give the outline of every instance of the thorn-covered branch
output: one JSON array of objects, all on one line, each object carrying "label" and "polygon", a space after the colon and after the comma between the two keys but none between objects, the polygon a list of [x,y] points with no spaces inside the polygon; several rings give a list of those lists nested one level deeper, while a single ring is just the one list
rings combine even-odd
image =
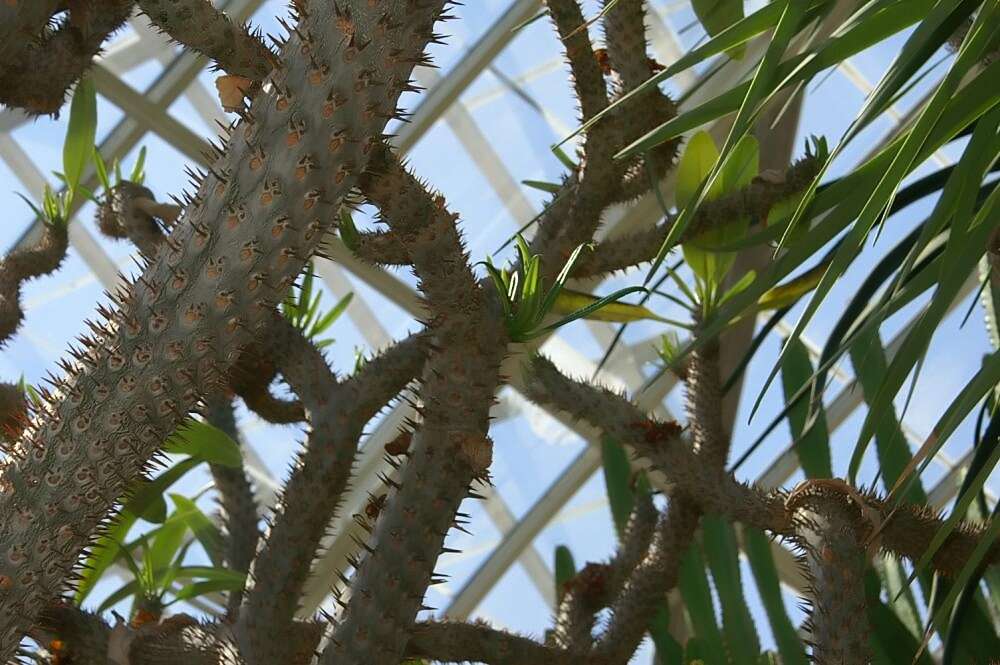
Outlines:
[{"label": "thorn-covered branch", "polygon": [[278,63],[277,57],[262,41],[259,34],[252,34],[246,26],[238,25],[207,0],[138,0],[138,5],[153,24],[175,41],[200,53],[215,61],[219,68],[234,76],[241,76],[254,81],[262,81]]},{"label": "thorn-covered branch", "polygon": [[[610,391],[570,379],[559,372],[551,362],[539,356],[532,360],[527,396],[534,401],[558,408],[605,431],[648,460],[670,488],[671,495],[687,497],[703,511],[768,531],[776,536],[793,537],[797,534],[792,513],[785,505],[785,492],[767,491],[741,483],[730,474],[709,465],[684,442],[676,423],[662,423],[649,419],[623,397]],[[863,502],[865,520],[880,524],[879,544],[882,550],[914,560],[921,557],[944,522],[941,517],[926,508],[904,504],[894,507],[875,495],[854,490],[854,495]],[[959,524],[938,550],[929,565],[945,575],[958,574],[986,533],[986,528],[963,522]],[[1000,542],[992,544],[984,559],[986,565],[1000,563]]]},{"label": "thorn-covered branch", "polygon": [[[11,37],[15,40],[21,39],[21,43],[10,46],[16,54],[4,55],[0,70],[0,104],[22,109],[32,115],[56,114],[63,105],[67,91],[87,70],[109,36],[123,25],[131,12],[134,0],[93,0],[89,2],[70,3],[68,14],[54,26],[43,25],[40,30],[28,37],[23,33]],[[14,10],[23,21],[21,27],[38,29],[37,19],[54,4],[44,0],[16,3]],[[38,5],[42,11],[37,15],[31,5]],[[53,15],[49,12],[46,21]]]},{"label": "thorn-covered branch", "polygon": [[240,651],[250,664],[285,662],[293,645],[273,637],[290,629],[315,554],[348,484],[359,440],[366,423],[420,372],[426,353],[426,340],[419,336],[410,337],[365,363],[356,375],[339,382],[320,351],[283,320],[276,320],[273,332],[275,355],[280,358],[281,372],[305,406],[310,426],[308,441],[286,483],[263,547],[256,558],[237,629]]},{"label": "thorn-covered branch", "polygon": [[[243,465],[235,468],[221,464],[211,463],[209,467],[222,507],[227,536],[225,560],[228,568],[246,574],[256,553],[260,533],[259,524],[260,518],[253,488]],[[206,401],[205,415],[207,422],[218,428],[239,444],[243,444],[236,424],[233,400],[225,395],[210,396]],[[227,597],[227,611],[234,617],[242,601],[242,592],[230,591]]]},{"label": "thorn-covered branch", "polygon": [[[815,157],[805,157],[792,165],[784,174],[767,173],[757,177],[747,186],[733,193],[703,203],[679,242],[684,242],[714,228],[731,223],[739,218],[749,218],[756,226],[766,223],[768,214],[777,203],[791,198],[805,189],[818,172],[821,163]],[[656,226],[598,243],[593,251],[582,254],[576,264],[572,273],[575,278],[598,277],[653,261],[672,228],[675,218],[669,215]],[[647,178],[644,174],[635,176]]]},{"label": "thorn-covered branch", "polygon": [[594,52],[581,8],[578,0],[546,0],[549,14],[563,43],[565,56],[567,60],[580,107],[582,119],[587,121],[608,106],[607,87],[599,64]]},{"label": "thorn-covered branch", "polygon": [[414,626],[407,651],[407,656],[427,658],[436,661],[458,663],[470,661],[484,663],[488,665],[599,665],[605,661],[594,659],[589,653],[577,653],[543,645],[529,638],[496,629],[483,622],[466,623],[452,622],[422,622]]},{"label": "thorn-covered branch", "polygon": [[456,223],[442,196],[432,194],[383,146],[378,146],[361,186],[369,200],[378,207],[382,218],[406,246],[431,314],[432,353],[424,370],[419,391],[422,421],[415,431],[398,483],[394,481],[375,522],[373,534],[351,580],[351,596],[320,660],[323,665],[398,665],[444,544],[444,540],[473,481],[486,478],[492,458],[492,441],[488,438],[489,410],[500,381],[499,367],[508,346],[504,324],[472,273]]},{"label": "thorn-covered branch", "polygon": [[379,142],[427,42],[444,1],[399,0],[390,6],[361,3],[345,18],[335,4],[315,3],[287,40],[271,90],[256,95],[208,173],[198,181],[180,222],[134,285],[121,291],[94,339],[89,338],[46,408],[50,415],[37,421],[22,438],[0,477],[0,661],[10,658],[33,617],[64,588],[77,558],[127,486],[205,393],[219,386],[240,351],[255,339],[313,252],[367,164],[371,145]]}]

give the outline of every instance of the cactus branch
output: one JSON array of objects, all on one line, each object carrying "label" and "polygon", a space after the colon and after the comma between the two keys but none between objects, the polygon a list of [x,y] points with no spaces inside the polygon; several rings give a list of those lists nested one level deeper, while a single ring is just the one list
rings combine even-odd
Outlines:
[{"label": "cactus branch", "polygon": [[869,636],[870,630],[865,592],[864,575],[867,562],[863,542],[869,530],[859,509],[847,495],[821,486],[793,493],[786,505],[794,515],[797,533],[796,541],[802,548],[810,582],[811,610],[806,626],[812,645],[812,659],[819,665],[864,665],[871,662]]},{"label": "cactus branch", "polygon": [[237,628],[241,652],[249,663],[284,662],[292,646],[288,641],[273,639],[291,626],[303,586],[309,575],[313,558],[347,486],[357,449],[357,443],[367,422],[420,371],[425,355],[425,342],[420,336],[411,337],[365,363],[358,373],[346,381],[338,381],[320,352],[289,324],[282,319],[275,321],[275,349],[281,360],[281,372],[305,405],[311,428],[308,442],[286,484],[263,547],[254,562],[251,586],[248,590]]},{"label": "cactus branch", "polygon": [[24,0],[26,1],[0,3],[0,79],[4,76],[7,63],[15,62],[29,46],[39,39],[50,20],[59,8],[60,0]]},{"label": "cactus branch", "polygon": [[411,627],[419,610],[446,536],[474,479],[485,479],[492,457],[492,444],[487,435],[490,404],[500,380],[499,367],[507,345],[504,326],[471,272],[455,220],[441,196],[433,195],[397,161],[385,146],[378,148],[368,172],[362,180],[362,189],[392,230],[405,243],[432,316],[433,351],[422,376],[419,397],[423,405],[423,420],[414,435],[397,489],[389,493],[375,524],[372,540],[351,581],[351,596],[319,662],[324,665],[398,665],[405,648]]},{"label": "cactus branch", "polygon": [[[549,360],[536,356],[532,361],[526,395],[534,401],[555,407],[604,430],[650,462],[669,487],[672,495],[687,497],[706,512],[771,532],[774,536],[795,537],[794,517],[785,506],[785,493],[776,490],[767,491],[742,483],[729,474],[704,462],[679,436],[680,428],[674,423],[660,423],[649,419],[621,395],[571,379],[561,374]],[[901,504],[891,519],[887,519],[894,507],[879,496],[855,491],[865,502],[865,514],[881,523],[880,544],[882,550],[917,561],[927,549],[934,535],[945,524],[940,516],[923,507]],[[930,565],[943,574],[952,575],[960,571],[986,533],[986,528],[963,522],[955,529],[936,553]],[[1000,563],[1000,542],[993,544],[984,558],[985,566]]]},{"label": "cactus branch", "polygon": [[154,25],[175,41],[203,54],[217,63],[218,67],[231,75],[240,76],[256,81],[264,80],[278,62],[275,54],[266,47],[258,35],[253,34],[244,26],[236,25],[222,12],[215,8],[209,0],[138,0],[138,5]]},{"label": "cactus branch", "polygon": [[498,630],[483,622],[464,623],[456,622],[429,622],[416,623],[406,655],[431,659],[441,662],[480,662],[489,665],[598,665],[603,662],[586,653],[576,653],[540,644],[529,638]]},{"label": "cactus branch", "polygon": [[394,233],[383,231],[358,233],[349,247],[358,257],[374,265],[409,265],[410,261],[406,246]]},{"label": "cactus branch", "polygon": [[22,283],[26,280],[48,274],[58,269],[65,257],[68,246],[67,228],[65,224],[44,224],[43,235],[33,247],[25,249],[19,249],[0,259],[0,345],[16,332],[23,320],[23,312],[20,305],[20,292]]},{"label": "cactus branch", "polygon": [[[90,66],[94,57],[111,34],[120,28],[131,13],[134,0],[93,0],[87,3],[74,3],[67,16],[54,27],[45,27],[18,50],[17,58],[3,55],[4,70],[0,71],[0,103],[22,109],[31,114],[56,114],[63,105],[66,92]],[[35,4],[35,0],[16,3],[21,6]],[[37,2],[47,9],[49,2]],[[33,10],[26,10],[24,14],[31,14]]]},{"label": "cactus branch", "polygon": [[632,571],[612,604],[610,620],[601,635],[594,652],[604,663],[626,665],[641,642],[649,620],[669,590],[676,586],[681,559],[691,545],[702,511],[686,497],[675,497],[671,502],[659,521],[652,543],[644,558]]},{"label": "cactus branch", "polygon": [[[684,232],[681,243],[741,217],[748,217],[754,222],[763,224],[774,205],[801,192],[818,172],[819,162],[815,157],[807,156],[795,162],[782,174],[770,174],[757,177],[747,186],[733,193],[702,203],[690,227]],[[669,214],[664,221],[653,227],[598,243],[592,252],[582,254],[574,267],[573,278],[599,277],[652,261],[672,228],[675,218]],[[644,179],[648,189],[648,177],[643,173],[635,177]]]},{"label": "cactus branch", "polygon": [[[646,81],[651,74],[647,52],[643,4],[645,0],[604,0],[603,4],[607,9],[603,24],[611,66],[619,75],[625,92],[631,91]],[[607,7],[613,2],[613,7]]]},{"label": "cactus branch", "polygon": [[[226,562],[229,569],[244,573],[248,572],[256,551],[260,535],[258,509],[253,489],[243,466],[235,468],[213,463],[209,467],[223,510],[228,538],[226,545]],[[225,433],[236,442],[241,443],[235,419],[233,400],[224,395],[215,395],[206,400],[205,416],[207,421]],[[232,590],[227,597],[227,610],[231,616],[238,609],[242,599],[242,593]]]},{"label": "cactus branch", "polygon": [[608,106],[607,86],[593,49],[578,0],[547,0],[546,4],[550,15],[562,42],[581,110],[582,119],[587,121]]},{"label": "cactus branch", "polygon": [[[10,658],[33,617],[64,588],[75,561],[119,497],[202,394],[218,386],[240,349],[252,342],[313,251],[367,163],[369,147],[379,140],[415,65],[419,60],[444,1],[402,0],[392,3],[361,3],[346,22],[336,3],[316,3],[282,48],[282,67],[272,75],[274,89],[257,94],[230,136],[228,144],[166,242],[135,284],[121,293],[100,338],[91,340],[50,404],[51,416],[30,429],[0,477],[0,661]],[[326,117],[316,117],[333,100],[342,100]]]}]

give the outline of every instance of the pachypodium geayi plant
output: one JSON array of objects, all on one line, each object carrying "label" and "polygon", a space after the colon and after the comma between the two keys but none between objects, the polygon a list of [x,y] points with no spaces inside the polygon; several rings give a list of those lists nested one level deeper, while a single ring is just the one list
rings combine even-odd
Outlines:
[{"label": "pachypodium geayi plant", "polygon": [[[807,480],[793,491],[743,484],[726,468],[733,445],[726,412],[733,368],[722,361],[733,329],[761,310],[790,304],[815,286],[819,298],[870,227],[848,237],[820,272],[782,281],[854,220],[891,215],[893,188],[884,173],[906,174],[924,149],[970,132],[969,158],[937,181],[966,214],[926,225],[926,240],[952,224],[944,259],[978,262],[996,225],[996,190],[968,198],[967,183],[983,183],[996,156],[996,86],[959,83],[996,64],[988,57],[1000,24],[997,2],[856,2],[773,2],[745,17],[742,2],[693,2],[711,38],[675,63],[658,63],[647,55],[643,0],[604,0],[599,16],[588,21],[578,0],[545,0],[545,10],[563,47],[581,114],[582,140],[561,184],[541,187],[553,195],[507,269],[469,260],[454,210],[401,162],[386,135],[416,66],[424,65],[451,3],[446,0],[293,0],[286,34],[269,45],[205,0],[0,1],[0,103],[33,114],[56,113],[75,82],[62,177],[67,194],[49,194],[37,215],[47,221],[37,245],[15,249],[0,261],[0,340],[15,334],[24,316],[18,300],[22,282],[57,270],[67,250],[67,223],[83,197],[95,200],[101,232],[135,245],[139,273],[114,294],[35,400],[19,384],[2,384],[0,403],[5,445],[0,479],[0,658],[54,663],[304,665],[397,665],[406,662],[626,665],[650,634],[661,663],[884,663],[891,633],[919,660],[920,621],[904,626],[882,598],[872,553],[915,562],[922,582],[933,572],[952,596],[932,603],[930,629],[950,639],[942,608],[968,587],[976,629],[990,628],[974,576],[1000,561],[995,522],[974,525],[911,502],[856,489],[810,452]],[[557,551],[555,623],[540,641],[478,622],[437,621],[420,614],[449,530],[464,523],[461,505],[491,478],[490,406],[507,380],[537,404],[590,424],[600,432],[619,548],[609,560],[577,568],[568,549]],[[94,152],[96,105],[87,72],[106,39],[137,9],[174,41],[213,60],[222,73],[218,89],[235,118],[190,191],[163,205],[144,182],[142,156],[128,179]],[[782,86],[803,85],[829,63],[919,20],[903,59],[867,109],[875,109],[917,71],[911,58],[957,39],[956,73],[929,103],[944,108],[936,125],[919,115],[911,132],[845,179],[816,191],[833,153],[818,139],[799,161],[759,164]],[[690,331],[687,343],[671,336],[665,354],[685,383],[686,423],[651,417],[648,404],[572,378],[542,355],[530,354],[515,379],[503,365],[523,345],[582,317],[623,322],[645,319]],[[325,258],[336,231],[347,250],[372,266],[410,266],[419,280],[424,327],[340,376],[328,364],[318,339],[349,304],[349,297],[321,315],[311,261]],[[384,452],[395,471],[356,517],[359,547],[344,556],[334,615],[299,616],[328,529],[349,491],[361,440],[370,421],[396,398],[416,408]],[[273,506],[260,506],[241,453],[236,400],[270,423],[306,423],[306,437]],[[711,56],[749,58],[748,41],[773,30],[750,79],[691,114],[655,84]],[[797,547],[810,610],[800,635],[784,613],[768,536]],[[673,181],[675,205],[657,225],[598,241],[598,231],[610,208],[652,196],[665,205],[663,186]],[[742,597],[737,543],[741,541],[766,596],[778,653],[764,653]],[[199,464],[208,471],[222,510],[221,529],[186,496],[164,492]],[[567,286],[653,263],[648,282],[600,298]],[[677,246],[696,280],[692,291],[674,266],[668,271],[690,302],[648,286]],[[673,322],[643,305],[619,302],[633,292],[665,295],[690,311],[691,321]],[[116,560],[134,577],[95,609],[84,602]],[[755,271],[733,272],[738,252],[768,242],[777,254]],[[734,115],[724,143],[690,131],[726,112]],[[225,610],[199,617],[173,610],[208,593]],[[350,213],[365,203],[378,211],[376,231],[356,229]],[[97,198],[80,184],[91,163],[104,189]],[[678,588],[685,617],[671,621],[668,594]],[[706,561],[723,608],[723,627],[717,626]],[[126,598],[134,598],[129,618],[106,614]],[[906,598],[905,569],[897,567],[893,594]],[[972,385],[993,388],[994,361]],[[978,646],[948,646],[971,664]],[[910,261],[915,277],[899,288],[915,290],[923,263]],[[592,43],[590,25],[603,26],[603,47]],[[932,271],[948,294],[948,270]],[[632,458],[643,460],[645,472],[632,476]],[[914,475],[898,465],[892,482]],[[279,376],[288,391],[271,392]]]}]

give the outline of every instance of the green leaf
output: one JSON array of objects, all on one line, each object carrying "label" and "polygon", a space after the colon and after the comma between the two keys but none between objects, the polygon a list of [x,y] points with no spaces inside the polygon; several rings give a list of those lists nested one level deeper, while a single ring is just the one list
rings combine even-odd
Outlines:
[{"label": "green leaf", "polygon": [[554,194],[560,191],[561,185],[556,183],[534,180],[523,180],[522,184],[535,189]]},{"label": "green leaf", "polygon": [[[679,208],[686,207],[693,199],[701,185],[711,172],[717,161],[719,156],[718,150],[711,135],[703,130],[694,134],[688,141],[676,168],[675,201]],[[721,180],[706,194],[706,199],[712,199],[719,195],[722,191],[723,184]]]},{"label": "green leaf", "polygon": [[[799,398],[789,410],[787,415],[796,453],[807,478],[833,478],[831,456],[825,414],[821,403],[816,414],[817,422],[806,432],[809,405],[807,400]],[[796,339],[786,343],[788,348],[782,361],[782,383],[786,401],[792,402],[799,390],[808,384],[813,376],[813,368],[808,350],[801,340]]]},{"label": "green leaf", "polygon": [[634,499],[631,487],[631,481],[632,471],[628,456],[623,446],[610,436],[604,435],[602,439],[602,456],[605,484],[611,513],[619,541],[623,538],[634,506]]},{"label": "green leaf", "polygon": [[[891,403],[886,407],[889,411],[880,418],[875,430],[875,434],[879,463],[879,472],[882,476],[887,487],[892,488],[898,480],[912,457],[907,440],[895,412],[895,406]],[[854,371],[866,401],[874,398],[887,371],[887,362],[885,352],[877,329],[869,329],[862,332],[851,346],[850,355]],[[916,481],[905,496],[907,502],[921,506],[927,502],[927,497],[920,483]]]},{"label": "green leaf", "polygon": [[919,649],[919,642],[912,635],[896,614],[876,596],[868,596],[867,608],[869,620],[872,630],[871,639],[884,654],[889,664],[904,663],[919,665],[933,665],[933,661],[925,651],[913,662]]},{"label": "green leaf", "polygon": [[221,579],[223,580],[210,580],[195,582],[184,586],[174,593],[171,601],[166,604],[167,606],[201,596],[214,593],[238,591],[243,588],[243,582]]},{"label": "green leaf", "polygon": [[218,464],[232,468],[240,468],[242,464],[242,456],[238,444],[234,441],[223,431],[209,423],[190,418],[170,436],[164,445],[164,452],[175,454],[185,454],[202,461]]},{"label": "green leaf", "polygon": [[356,251],[359,245],[360,239],[359,234],[353,220],[350,210],[342,206],[339,213],[339,223],[338,227],[340,236],[346,247],[352,251]]},{"label": "green leaf", "polygon": [[144,167],[146,158],[147,150],[145,146],[141,146],[137,159],[130,176],[131,181],[138,184],[142,184],[145,177]]},{"label": "green leaf", "polygon": [[69,192],[74,193],[80,181],[84,168],[91,158],[95,145],[97,121],[96,89],[92,79],[85,74],[77,83],[71,101],[67,132],[63,148],[63,167]]},{"label": "green leaf", "polygon": [[110,191],[112,187],[108,174],[106,163],[104,161],[97,146],[94,146],[93,151],[93,161],[98,179],[100,183],[106,192]]},{"label": "green leaf", "polygon": [[74,596],[74,602],[79,606],[87,598],[97,582],[108,568],[112,565],[121,553],[121,546],[137,519],[135,515],[123,510],[108,526],[104,533],[96,541],[92,547],[89,555],[80,570],[79,577]]},{"label": "green leaf", "polygon": [[658,658],[657,665],[683,665],[683,649],[669,632],[669,612],[665,603],[660,602],[649,621],[649,633],[655,647]]},{"label": "green leaf", "polygon": [[[934,333],[967,277],[975,268],[984,252],[988,238],[996,219],[993,212],[1000,200],[1000,190],[995,189],[983,204],[974,219],[964,215],[956,216],[942,260],[947,269],[943,270],[935,294],[917,324],[907,335],[898,352],[890,364],[878,392],[870,402],[870,409],[852,456],[849,471],[851,479],[855,477],[868,443],[873,435],[878,419],[885,417],[885,407],[895,396],[913,367],[924,354]],[[980,120],[963,156],[963,161],[953,173],[952,178],[973,177],[983,172],[997,152],[1000,146],[996,131],[1000,118],[1000,106],[989,115]],[[985,220],[994,220],[992,225]]]},{"label": "green leaf", "polygon": [[152,571],[157,571],[156,583],[157,589],[162,589],[169,584],[169,579],[165,577],[174,562],[175,557],[184,545],[184,538],[189,526],[184,519],[175,519],[171,515],[157,531],[156,535],[147,551],[148,555],[149,566]]},{"label": "green leaf", "polygon": [[771,549],[769,538],[761,531],[743,526],[742,533],[745,553],[754,576],[759,593],[784,665],[808,665],[809,661],[804,646],[788,616],[781,592],[780,581]]},{"label": "green leaf", "polygon": [[166,518],[166,505],[163,496],[165,491],[190,470],[202,462],[200,459],[191,457],[182,460],[153,479],[139,483],[123,510],[152,523],[162,523]]},{"label": "green leaf", "polygon": [[735,665],[756,665],[760,649],[756,628],[750,615],[744,594],[739,561],[739,549],[733,525],[717,516],[707,515],[702,518],[702,541],[722,607],[723,630],[729,649],[731,660]]},{"label": "green leaf", "polygon": [[133,579],[107,596],[97,609],[98,614],[104,612],[123,600],[141,592],[141,582],[137,579]]},{"label": "green leaf", "polygon": [[[581,318],[611,322],[631,322],[643,320],[652,320],[684,327],[689,327],[682,323],[663,318],[643,306],[610,300],[602,307],[589,312]],[[566,315],[581,311],[594,305],[604,299],[567,288],[562,288],[553,300],[551,312],[555,314]]]},{"label": "green leaf", "polygon": [[[681,561],[678,579],[678,586],[690,620],[701,647],[698,657],[713,665],[727,663],[722,635],[717,624],[710,586],[699,544],[694,542]],[[689,659],[686,651],[685,660]]]},{"label": "green leaf", "polygon": [[[692,8],[707,33],[711,36],[715,36],[734,25],[744,18],[743,0],[691,0]],[[741,59],[746,49],[742,46],[730,48],[728,55],[734,59]]]},{"label": "green leaf", "polygon": [[[595,301],[591,304],[578,310],[550,325],[530,334],[529,339],[543,335],[555,330],[571,322],[581,318],[595,320],[620,320],[616,318],[606,318],[613,316],[622,316],[618,313],[622,310],[611,308],[607,314],[600,312],[606,307],[619,304],[618,300],[633,293],[647,291],[642,287],[628,287],[614,292]],[[629,305],[626,310],[631,313],[634,306]]]},{"label": "green leaf", "polygon": [[560,602],[564,593],[566,583],[576,575],[576,568],[573,556],[570,550],[565,545],[560,545],[555,548],[554,563],[555,588],[557,603]]},{"label": "green leaf", "polygon": [[170,496],[176,507],[175,513],[171,516],[171,520],[176,519],[182,521],[195,536],[214,565],[218,567],[222,565],[225,556],[226,540],[222,533],[212,520],[205,515],[192,500],[178,494],[171,493]]},{"label": "green leaf", "polygon": [[350,292],[337,302],[335,306],[328,312],[313,326],[308,335],[311,338],[323,333],[340,317],[350,304],[353,298],[353,292]]}]

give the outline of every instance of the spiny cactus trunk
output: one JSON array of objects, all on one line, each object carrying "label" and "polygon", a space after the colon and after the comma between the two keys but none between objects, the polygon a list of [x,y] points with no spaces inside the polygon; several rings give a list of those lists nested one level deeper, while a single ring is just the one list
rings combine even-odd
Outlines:
[{"label": "spiny cactus trunk", "polygon": [[869,627],[864,577],[867,560],[863,543],[865,534],[871,527],[864,527],[864,518],[846,495],[820,490],[805,490],[789,498],[788,507],[794,514],[799,535],[798,542],[802,545],[811,588],[811,612],[807,627],[813,647],[813,658],[817,665],[868,665],[872,657],[869,640]]},{"label": "spiny cactus trunk", "polygon": [[48,406],[48,414],[26,438],[0,478],[0,659],[9,658],[33,617],[62,590],[77,559],[129,482],[141,473],[159,446],[196,404],[200,394],[218,383],[240,348],[250,342],[319,243],[342,202],[365,167],[427,42],[445,1],[401,0],[364,3],[349,16],[335,3],[316,3],[282,49],[282,68],[272,76],[274,91],[258,95],[233,131],[225,150],[201,183],[182,220],[137,282],[117,297],[118,309],[109,313],[98,339],[89,340]]}]

